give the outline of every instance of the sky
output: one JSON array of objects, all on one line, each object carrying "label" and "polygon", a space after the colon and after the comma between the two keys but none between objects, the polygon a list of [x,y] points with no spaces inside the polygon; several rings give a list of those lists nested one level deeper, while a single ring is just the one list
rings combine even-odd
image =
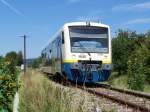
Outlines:
[{"label": "sky", "polygon": [[63,24],[67,22],[84,21],[99,21],[105,24],[111,25],[111,33],[113,37],[119,29],[122,29],[136,31],[139,33],[146,33],[150,28],[150,0],[0,0],[0,55],[4,56],[7,52],[14,51],[18,52],[19,50],[23,50],[23,38],[19,36],[26,34],[27,36],[27,58],[34,58],[40,56],[42,48],[47,42],[59,29]]}]

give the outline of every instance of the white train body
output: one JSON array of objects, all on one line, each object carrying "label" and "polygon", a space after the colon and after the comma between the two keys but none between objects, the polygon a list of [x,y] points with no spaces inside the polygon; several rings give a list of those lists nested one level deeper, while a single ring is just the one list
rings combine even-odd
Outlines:
[{"label": "white train body", "polygon": [[107,80],[111,72],[112,55],[111,50],[111,42],[110,27],[107,25],[99,23],[89,22],[75,22],[71,23],[66,23],[55,36],[51,39],[46,47],[42,52],[42,57],[46,58],[48,64],[49,63],[50,63],[52,70],[53,73],[62,73],[71,80],[74,81],[76,80],[80,82],[98,82]]}]

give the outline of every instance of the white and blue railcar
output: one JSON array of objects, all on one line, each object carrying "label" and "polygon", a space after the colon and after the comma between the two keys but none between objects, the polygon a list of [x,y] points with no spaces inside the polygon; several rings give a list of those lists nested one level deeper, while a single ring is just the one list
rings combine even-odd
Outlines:
[{"label": "white and blue railcar", "polygon": [[112,64],[111,51],[111,44],[110,27],[107,25],[99,23],[91,22],[74,22],[72,23],[66,23],[59,31],[49,42],[47,46],[43,49],[42,53],[42,57],[46,59],[47,64],[45,65],[50,65],[51,67],[51,72],[54,74],[61,74],[68,78],[68,79],[72,81],[83,82],[99,82],[108,80],[112,67],[111,62]]}]

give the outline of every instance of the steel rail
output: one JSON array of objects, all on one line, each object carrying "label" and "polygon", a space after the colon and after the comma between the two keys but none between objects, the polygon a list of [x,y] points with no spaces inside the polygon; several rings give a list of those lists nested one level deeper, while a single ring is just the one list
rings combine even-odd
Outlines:
[{"label": "steel rail", "polygon": [[[108,95],[104,93],[100,92],[90,89],[87,88],[85,89],[84,90],[92,94],[99,96],[104,97],[119,103],[120,104],[128,105],[128,106],[138,110],[146,112],[150,112],[150,109],[146,107],[133,103],[126,100],[120,99],[116,97]],[[83,89],[83,88],[82,87],[82,89]]]},{"label": "steel rail", "polygon": [[112,90],[117,91],[122,93],[126,93],[127,94],[136,96],[149,99],[150,101],[150,94],[145,93],[131,90],[118,88],[105,84],[95,84],[99,87],[100,87]]},{"label": "steel rail", "polygon": [[[148,108],[144,106],[139,105],[135,103],[130,102],[126,100],[121,99],[114,96],[111,96],[107,94],[101,92],[95,91],[97,90],[90,89],[84,86],[82,86],[76,85],[76,87],[85,91],[94,95],[101,96],[99,97],[104,97],[111,100],[116,102],[120,104],[126,105],[134,109],[139,110],[143,112],[150,112],[150,108]],[[99,87],[104,88],[116,91],[123,93],[130,94],[135,96],[144,97],[149,99],[150,97],[148,94],[140,93],[134,91],[134,92],[129,90],[121,89],[113,87],[112,87],[109,85],[104,85],[106,84],[100,85],[102,84],[96,84],[98,88]],[[70,84],[73,86],[75,86],[75,84]]]},{"label": "steel rail", "polygon": [[140,97],[150,99],[150,94],[143,93],[141,92],[133,91],[125,89],[122,89],[114,87],[110,87],[110,90],[114,90],[119,92],[129,94]]}]

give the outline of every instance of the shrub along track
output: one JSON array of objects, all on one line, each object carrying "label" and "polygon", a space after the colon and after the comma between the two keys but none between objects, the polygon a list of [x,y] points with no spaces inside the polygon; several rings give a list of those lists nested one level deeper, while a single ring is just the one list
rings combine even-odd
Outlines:
[{"label": "shrub along track", "polygon": [[[76,83],[65,80],[63,79],[65,78],[61,78],[58,76],[54,77],[51,75],[47,74],[48,78],[54,81],[62,84],[66,86],[69,86],[76,87],[91,94],[108,99],[114,102],[116,102],[121,105],[125,105],[123,106],[128,107],[135,111],[150,112],[150,94],[143,93],[141,92],[133,91],[125,89],[123,89],[112,87],[109,85],[101,84],[95,83],[97,84],[76,84]],[[58,79],[60,80],[57,80]]]}]

